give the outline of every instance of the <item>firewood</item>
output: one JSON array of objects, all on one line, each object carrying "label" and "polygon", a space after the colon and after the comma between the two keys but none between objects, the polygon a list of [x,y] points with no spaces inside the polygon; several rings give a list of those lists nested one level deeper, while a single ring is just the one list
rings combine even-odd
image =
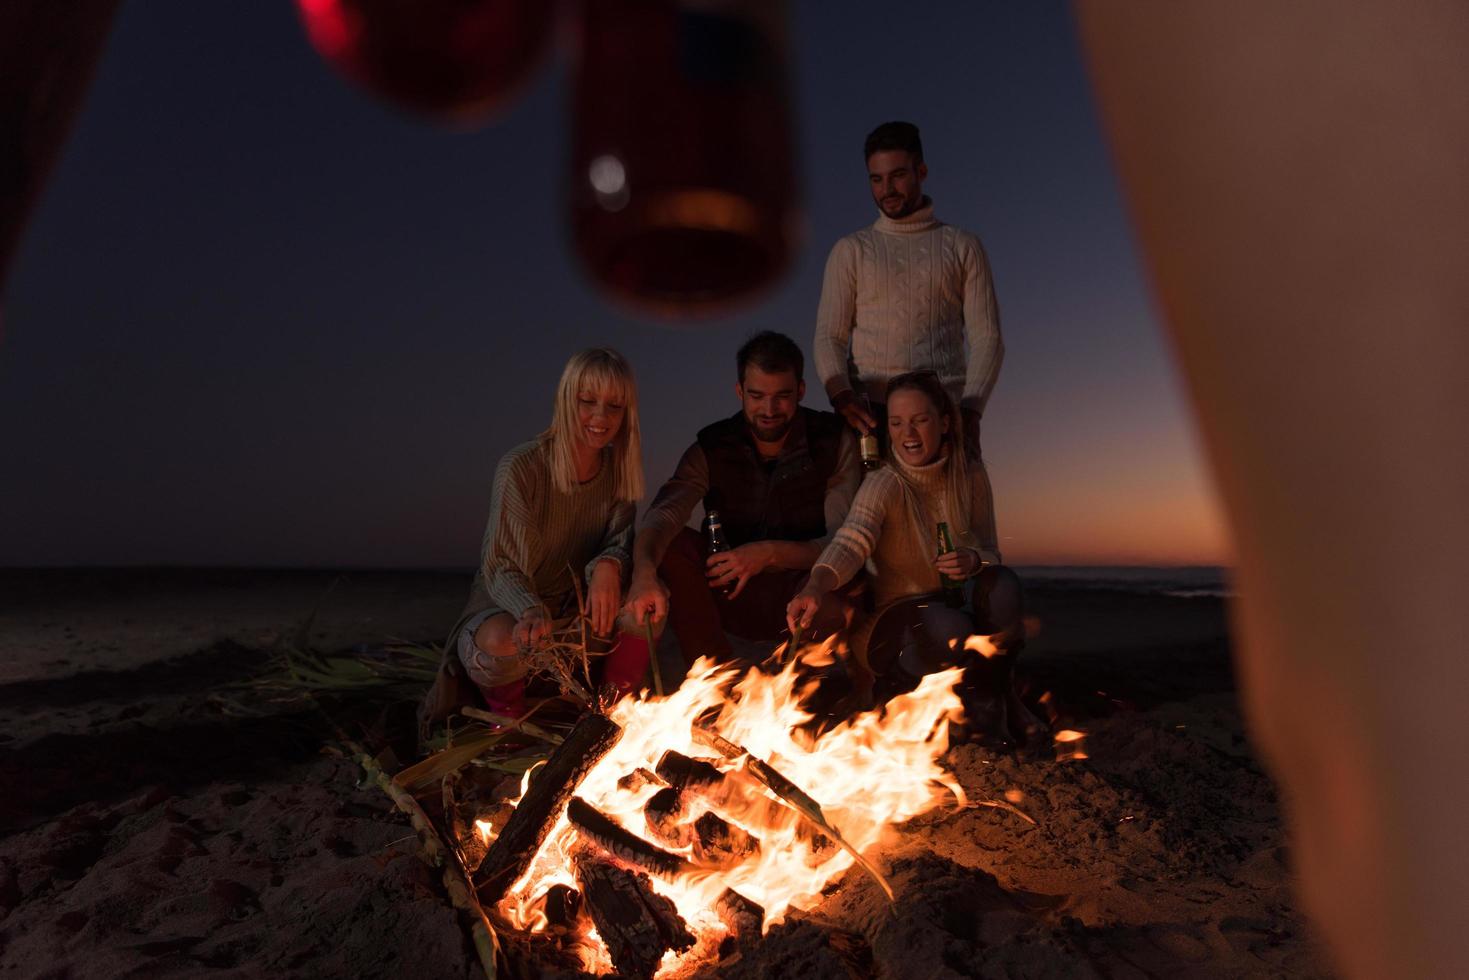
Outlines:
[{"label": "firewood", "polygon": [[732,868],[751,856],[760,853],[759,841],[742,829],[729,823],[712,812],[705,812],[693,823],[693,854],[699,863],[725,868]]},{"label": "firewood", "polygon": [[667,846],[679,848],[690,846],[693,839],[693,829],[686,823],[687,811],[682,794],[674,787],[666,787],[653,795],[644,806],[645,822],[650,832]]},{"label": "firewood", "polygon": [[593,713],[583,716],[532,779],[526,793],[493,843],[474,875],[474,882],[482,904],[492,905],[500,900],[513,883],[527,870],[570,797],[585,776],[617,742],[622,733],[621,728],[604,716]]},{"label": "firewood", "polygon": [[895,904],[895,897],[890,885],[876,867],[851,845],[827,819],[819,803],[766,762],[750,754],[747,749],[724,738],[710,728],[695,723],[691,730],[696,740],[713,748],[730,761],[742,761],[746,771],[758,779],[787,805],[850,854],[859,866],[873,878],[883,891],[890,905]]},{"label": "firewood", "polygon": [[639,767],[619,779],[617,785],[619,790],[626,792],[637,792],[650,785],[663,786],[667,783],[653,771],[643,767]]},{"label": "firewood", "polygon": [[574,797],[567,806],[567,819],[578,831],[582,838],[592,843],[623,863],[629,864],[666,878],[671,878],[694,868],[686,859],[662,849],[633,834],[608,816],[578,797]]},{"label": "firewood", "polygon": [[630,978],[651,978],[660,966],[664,953],[669,950],[682,951],[696,942],[671,900],[652,892],[648,875],[629,871],[603,859],[589,849],[579,849],[572,859],[573,869],[583,897],[583,903],[608,949],[618,974]]},{"label": "firewood", "polygon": [[581,895],[576,889],[564,884],[557,884],[549,887],[542,900],[544,911],[549,924],[554,927],[564,928],[573,924],[581,913]]},{"label": "firewood", "polygon": [[670,749],[664,753],[657,764],[657,775],[669,785],[680,790],[693,789],[703,794],[710,789],[720,786],[725,778],[724,774],[708,760],[691,758]]},{"label": "firewood", "polygon": [[759,939],[763,924],[764,908],[731,889],[725,889],[715,903],[715,912],[730,934],[737,941]]}]

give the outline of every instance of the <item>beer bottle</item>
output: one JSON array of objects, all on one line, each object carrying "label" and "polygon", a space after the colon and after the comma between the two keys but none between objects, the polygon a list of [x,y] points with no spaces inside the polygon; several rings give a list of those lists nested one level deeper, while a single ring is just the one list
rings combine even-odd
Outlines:
[{"label": "beer bottle", "polygon": [[[879,442],[875,430],[869,430],[861,435],[859,439],[859,449],[862,468],[866,471],[872,471],[882,466],[879,450]],[[873,415],[870,400],[865,393],[863,397],[864,406],[868,414]]]},{"label": "beer bottle", "polygon": [[[707,553],[711,556],[718,553],[732,551],[731,547],[725,538],[719,512],[711,509],[707,512],[705,520],[707,548]],[[722,591],[727,597],[733,589],[733,584]]]},{"label": "beer bottle", "polygon": [[705,518],[706,530],[706,537],[709,555],[732,550],[724,536],[721,519],[718,510],[709,510]]},{"label": "beer bottle", "polygon": [[[940,582],[944,595],[945,604],[952,608],[958,608],[962,606],[964,600],[962,580],[940,572]],[[955,551],[947,522],[938,522],[937,527],[937,555],[942,555]]]}]

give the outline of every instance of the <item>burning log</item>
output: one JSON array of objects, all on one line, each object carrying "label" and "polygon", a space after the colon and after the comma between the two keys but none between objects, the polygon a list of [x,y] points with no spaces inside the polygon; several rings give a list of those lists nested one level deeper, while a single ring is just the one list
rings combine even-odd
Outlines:
[{"label": "burning log", "polygon": [[670,878],[693,869],[693,865],[682,857],[663,850],[628,831],[615,821],[578,797],[574,797],[567,806],[567,819],[586,839],[622,862],[628,863],[665,878]]},{"label": "burning log", "polygon": [[713,748],[727,759],[744,761],[745,769],[761,781],[779,798],[850,854],[854,859],[880,886],[891,904],[896,902],[894,893],[884,877],[870,862],[845,840],[827,820],[819,803],[767,763],[751,754],[744,748],[722,737],[716,732],[696,723],[691,729],[695,739]]},{"label": "burning log", "polygon": [[526,792],[503,829],[491,845],[473,878],[481,902],[487,905],[496,903],[516,880],[527,870],[572,793],[585,776],[617,742],[622,733],[621,728],[604,716],[593,713],[584,716],[549,757],[545,765],[532,779]]},{"label": "burning log", "polygon": [[584,899],[584,904],[608,950],[618,973],[628,978],[652,978],[667,950],[683,951],[696,942],[671,900],[652,892],[647,875],[633,872],[601,859],[589,850],[580,850],[573,858],[573,869]]},{"label": "burning log", "polygon": [[678,790],[672,787],[666,787],[650,798],[644,807],[644,817],[650,832],[669,847],[686,847],[692,843],[693,832],[686,822],[687,811],[682,796]]},{"label": "burning log", "polygon": [[702,795],[710,795],[722,787],[726,777],[718,768],[706,760],[691,758],[670,749],[664,753],[657,764],[657,775],[670,786],[678,790],[692,789]]},{"label": "burning log", "polygon": [[730,935],[736,942],[758,938],[762,933],[764,909],[760,906],[732,889],[725,889],[716,902],[715,912],[728,931]]},{"label": "burning log", "polygon": [[655,773],[647,768],[640,767],[618,779],[617,785],[619,790],[626,792],[637,792],[651,785],[661,786],[666,785],[665,781]]},{"label": "burning log", "polygon": [[581,913],[581,896],[578,891],[565,884],[556,884],[549,888],[543,898],[543,907],[548,923],[553,927],[563,928],[572,925]]},{"label": "burning log", "polygon": [[760,853],[759,841],[741,828],[732,825],[712,812],[706,812],[694,822],[693,852],[698,862],[725,868],[735,867],[749,856]]}]

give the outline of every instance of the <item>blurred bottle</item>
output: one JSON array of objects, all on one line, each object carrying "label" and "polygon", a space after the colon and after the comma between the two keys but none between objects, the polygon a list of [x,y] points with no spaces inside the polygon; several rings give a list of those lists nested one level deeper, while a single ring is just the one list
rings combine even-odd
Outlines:
[{"label": "blurred bottle", "polygon": [[[952,608],[960,608],[964,603],[963,581],[940,572],[940,582],[944,595],[945,604]],[[953,544],[949,528],[947,522],[938,522],[937,527],[937,555],[947,554],[955,550]]]},{"label": "blurred bottle", "polygon": [[592,279],[619,299],[666,315],[715,312],[774,283],[788,264],[799,217],[794,143],[790,131],[784,0],[584,0],[574,69],[570,217],[576,247]]},{"label": "blurred bottle", "polygon": [[[859,450],[862,468],[868,472],[879,468],[882,464],[880,455],[879,442],[875,428],[862,434],[859,438]],[[864,407],[868,415],[872,417],[872,408],[870,399],[864,392],[863,397]]]},{"label": "blurred bottle", "polygon": [[456,123],[475,123],[508,101],[544,56],[556,17],[556,0],[295,0],[313,47],[335,68],[376,95],[410,109]]}]

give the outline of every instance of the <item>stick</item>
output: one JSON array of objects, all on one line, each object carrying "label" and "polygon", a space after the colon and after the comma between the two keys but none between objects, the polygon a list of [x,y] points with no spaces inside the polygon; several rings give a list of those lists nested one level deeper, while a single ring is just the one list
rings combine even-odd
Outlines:
[{"label": "stick", "polygon": [[469,706],[463,706],[458,710],[465,716],[515,730],[558,746],[564,743],[565,739],[561,736],[541,728],[528,721]]},{"label": "stick", "polygon": [[[591,680],[588,653],[588,641],[586,625],[587,603],[586,598],[581,586],[579,573],[568,564],[567,568],[570,573],[578,604],[578,622],[580,629],[580,655],[582,667],[588,690],[595,693],[596,687]],[[591,707],[596,708],[597,704],[592,702]]]},{"label": "stick", "polygon": [[691,727],[695,738],[713,748],[730,760],[744,759],[746,769],[793,809],[850,854],[859,865],[879,884],[891,905],[895,904],[895,895],[882,874],[850,844],[840,834],[827,820],[819,803],[764,761],[754,756],[742,747],[729,741],[707,727],[696,724]]},{"label": "stick", "polygon": [[446,850],[441,837],[421,807],[413,797],[390,779],[360,745],[349,741],[347,745],[372,782],[386,794],[400,811],[407,815],[418,834],[425,859],[432,866],[442,868],[442,880],[453,908],[471,917],[471,936],[486,980],[496,980],[498,939],[457,860],[445,860]]},{"label": "stick", "polygon": [[657,650],[651,617],[645,623],[645,633],[648,646],[655,688],[655,694],[660,698],[665,696]]}]

